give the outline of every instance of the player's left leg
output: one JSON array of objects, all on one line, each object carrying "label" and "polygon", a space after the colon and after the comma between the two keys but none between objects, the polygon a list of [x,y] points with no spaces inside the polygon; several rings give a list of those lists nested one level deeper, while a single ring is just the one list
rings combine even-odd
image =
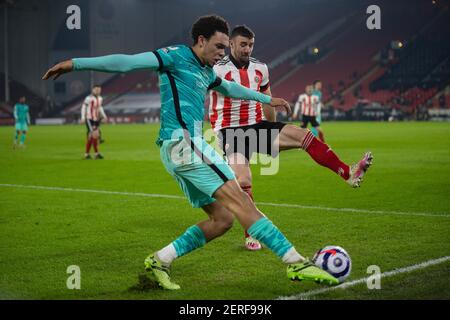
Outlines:
[{"label": "player's left leg", "polygon": [[312,129],[316,129],[317,133],[317,135],[311,130],[316,137],[318,136],[320,140],[324,143],[325,143],[324,135],[322,129],[320,128],[320,124],[316,117],[312,117],[311,121],[312,127]]},{"label": "player's left leg", "polygon": [[101,144],[105,142],[105,140],[103,138],[102,132],[99,128],[99,143]]},{"label": "player's left leg", "polygon": [[23,146],[24,146],[25,141],[26,137],[27,131],[23,130],[21,136],[20,141],[20,145]]},{"label": "player's left leg", "polygon": [[365,173],[372,163],[373,158],[371,152],[366,152],[362,159],[357,163],[351,166],[341,161],[339,158],[329,146],[313,136],[310,130],[300,128],[294,125],[286,125],[281,131],[279,137],[279,150],[285,150],[297,148],[302,148],[319,164],[328,168],[339,175],[353,187],[359,187]]},{"label": "player's left leg", "polygon": [[170,266],[175,259],[185,255],[190,252],[203,246],[207,243],[227,232],[232,227],[234,218],[232,213],[214,201],[214,202],[203,206],[202,209],[208,214],[209,218],[189,228],[179,237],[168,245],[151,255],[145,259],[145,266],[147,270],[151,271],[154,278],[163,288],[171,290],[176,290],[181,287],[170,280]]},{"label": "player's left leg", "polygon": [[[234,153],[228,156],[227,155],[228,162],[234,173],[239,184],[243,191],[248,194],[252,201],[254,201],[253,197],[252,186],[252,177],[248,159],[243,154],[239,153]],[[245,246],[247,249],[253,251],[262,249],[260,242],[249,235],[247,230],[244,231],[245,239]]]}]

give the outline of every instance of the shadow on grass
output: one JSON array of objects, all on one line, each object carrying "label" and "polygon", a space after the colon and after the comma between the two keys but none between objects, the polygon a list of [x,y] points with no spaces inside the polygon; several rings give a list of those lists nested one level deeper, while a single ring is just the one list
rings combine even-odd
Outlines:
[{"label": "shadow on grass", "polygon": [[149,278],[145,273],[142,273],[138,275],[138,283],[129,288],[128,291],[134,293],[145,292],[153,290],[161,290],[161,288],[157,282]]}]

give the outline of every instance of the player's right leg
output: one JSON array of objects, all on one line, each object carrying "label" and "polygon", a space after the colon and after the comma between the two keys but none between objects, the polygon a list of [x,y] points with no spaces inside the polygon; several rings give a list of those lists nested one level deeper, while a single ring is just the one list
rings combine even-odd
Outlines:
[{"label": "player's right leg", "polygon": [[91,121],[92,120],[86,119],[87,137],[86,142],[84,159],[92,159],[90,155],[90,151],[92,144],[92,137],[93,127]]},{"label": "player's right leg", "polygon": [[149,271],[152,278],[159,283],[162,288],[170,290],[176,290],[181,287],[170,279],[170,266],[175,259],[184,255],[195,249],[200,247],[227,232],[232,226],[234,218],[231,212],[230,212],[216,202],[209,203],[201,208],[208,214],[209,218],[187,229],[185,233],[168,245],[145,259],[145,269]]},{"label": "player's right leg", "polygon": [[17,130],[17,125],[16,123],[15,136],[13,146],[13,148],[16,148],[18,144],[19,136],[21,132],[18,128]]},{"label": "player's right leg", "polygon": [[[193,144],[184,141],[164,141],[161,147],[161,157],[166,169],[177,181],[193,207],[204,207],[215,202],[226,210],[221,210],[224,216],[230,211],[248,231],[251,236],[260,241],[277,254],[289,267],[288,271],[294,272],[300,279],[323,281],[334,284],[337,280],[326,272],[312,265],[305,265],[306,259],[301,256],[284,236],[255,206],[251,199],[240,187],[231,168],[215,150],[203,140],[194,143],[194,151],[190,150]],[[171,261],[166,260],[169,264],[173,260],[205,245],[211,235],[207,230],[202,230],[206,223],[200,223],[187,229],[186,232],[166,247],[160,250],[161,254],[152,254],[145,261],[146,270],[151,271],[161,286],[167,289],[178,289],[179,286],[171,282],[168,268],[163,264],[161,256],[168,256]],[[181,156],[187,153],[183,150],[188,150],[188,157]],[[190,153],[196,159],[191,161]],[[198,160],[200,153],[202,160]],[[212,236],[217,236],[213,232]],[[292,278],[292,274],[287,274]],[[158,277],[155,273],[159,273]]]},{"label": "player's right leg", "polygon": [[318,136],[320,140],[324,143],[325,143],[324,135],[323,131],[320,126],[316,126],[318,127],[315,127],[318,133]]},{"label": "player's right leg", "polygon": [[302,115],[302,119],[301,121],[300,128],[306,129],[307,127],[308,121],[306,116],[304,115]]},{"label": "player's right leg", "polygon": [[22,134],[20,140],[20,146],[24,147],[23,146],[25,145],[25,141],[27,132],[26,130],[22,130]]},{"label": "player's right leg", "polygon": [[161,287],[171,290],[179,289],[179,286],[171,281],[169,270],[171,263],[176,259],[203,246],[208,242],[226,232],[232,226],[233,215],[222,206],[218,205],[212,195],[224,182],[230,179],[234,179],[234,175],[231,169],[212,147],[202,140],[195,145],[200,154],[206,153],[208,157],[212,156],[213,160],[206,164],[191,148],[191,144],[184,141],[168,140],[163,142],[160,150],[161,158],[166,169],[175,179],[193,207],[201,208],[209,215],[209,219],[190,227],[180,236],[164,248],[152,254],[145,259],[145,268]]},{"label": "player's right leg", "polygon": [[372,152],[366,152],[360,161],[353,165],[349,165],[340,160],[336,153],[326,144],[314,137],[310,130],[300,128],[294,125],[285,125],[279,135],[279,150],[287,150],[297,148],[303,148],[311,157],[317,163],[328,168],[340,176],[352,187],[359,187],[365,173],[371,165],[373,160]]}]

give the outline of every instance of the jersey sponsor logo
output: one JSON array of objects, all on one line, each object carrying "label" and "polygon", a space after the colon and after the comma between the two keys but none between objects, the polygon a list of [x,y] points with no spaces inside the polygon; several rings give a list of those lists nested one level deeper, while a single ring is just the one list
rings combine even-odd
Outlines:
[{"label": "jersey sponsor logo", "polygon": [[168,51],[173,51],[179,49],[179,47],[169,46],[171,47],[167,47],[160,49],[166,53],[170,52]]}]

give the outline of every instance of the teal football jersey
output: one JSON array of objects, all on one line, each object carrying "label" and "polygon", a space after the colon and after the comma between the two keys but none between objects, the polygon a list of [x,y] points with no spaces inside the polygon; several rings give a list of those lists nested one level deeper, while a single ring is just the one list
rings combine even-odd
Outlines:
[{"label": "teal football jersey", "polygon": [[320,102],[321,102],[322,96],[322,92],[319,90],[313,90],[313,95],[319,96],[318,97]]},{"label": "teal football jersey", "polygon": [[176,45],[154,51],[159,61],[159,79],[161,98],[161,126],[158,139],[156,144],[161,145],[163,140],[177,139],[183,136],[183,129],[189,130],[191,137],[201,136],[205,109],[205,97],[209,88],[215,83],[216,75],[213,69],[209,66],[203,64],[190,47],[183,45]]},{"label": "teal football jersey", "polygon": [[17,122],[19,122],[26,123],[28,120],[28,115],[29,109],[28,105],[19,103],[17,103],[14,107],[14,115]]}]

